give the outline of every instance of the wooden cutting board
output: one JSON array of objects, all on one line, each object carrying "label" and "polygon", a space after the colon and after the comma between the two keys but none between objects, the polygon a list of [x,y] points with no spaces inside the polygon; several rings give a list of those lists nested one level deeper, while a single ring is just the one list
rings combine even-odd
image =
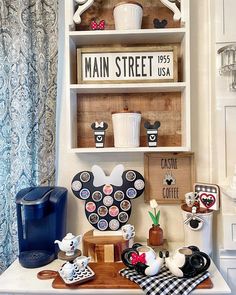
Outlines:
[{"label": "wooden cutting board", "polygon": [[[59,273],[52,283],[52,287],[58,289],[63,289],[67,288],[74,289],[139,289],[140,287],[135,283],[130,281],[130,280],[123,277],[119,274],[119,270],[125,267],[123,263],[90,263],[89,265],[95,273],[95,278],[92,280],[84,283],[80,285],[76,285],[70,286],[71,285],[66,285],[59,275]],[[209,277],[195,288],[200,289],[208,289],[213,287],[212,281]]]}]

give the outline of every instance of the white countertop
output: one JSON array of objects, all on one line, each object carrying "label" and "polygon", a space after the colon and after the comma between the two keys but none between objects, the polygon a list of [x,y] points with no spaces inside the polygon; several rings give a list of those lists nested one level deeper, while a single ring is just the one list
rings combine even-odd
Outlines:
[{"label": "white countertop", "polygon": [[[88,294],[126,294],[124,295],[133,294],[144,294],[143,290],[135,289],[95,289],[97,290],[89,289],[54,289],[51,285],[53,280],[39,280],[37,277],[37,273],[41,270],[50,269],[54,270],[58,270],[62,264],[62,260],[56,260],[51,263],[50,264],[40,268],[31,269],[23,268],[20,264],[18,260],[16,260],[0,277],[0,294],[57,294],[81,294],[79,295]],[[211,289],[197,289],[192,292],[192,294],[231,294],[230,289],[217,269],[213,262],[212,263],[209,269],[214,287]]]}]

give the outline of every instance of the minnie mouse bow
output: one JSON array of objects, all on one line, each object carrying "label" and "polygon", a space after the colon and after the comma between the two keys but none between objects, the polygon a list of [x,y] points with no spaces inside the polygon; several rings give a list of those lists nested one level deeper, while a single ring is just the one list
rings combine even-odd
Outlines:
[{"label": "minnie mouse bow", "polygon": [[132,253],[131,256],[132,262],[131,260],[132,265],[134,265],[138,263],[138,262],[143,263],[145,264],[146,262],[145,253],[141,254],[141,255],[134,253]]},{"label": "minnie mouse bow", "polygon": [[91,29],[94,30],[104,30],[105,28],[105,21],[103,20],[99,21],[101,22],[92,21],[90,25]]}]

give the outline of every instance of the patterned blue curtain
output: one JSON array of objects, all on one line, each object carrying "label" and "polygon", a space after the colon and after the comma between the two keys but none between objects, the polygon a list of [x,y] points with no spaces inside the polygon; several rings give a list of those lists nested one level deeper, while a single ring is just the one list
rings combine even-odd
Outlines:
[{"label": "patterned blue curtain", "polygon": [[17,224],[15,200],[16,193],[21,189],[29,186],[44,185],[53,185],[55,173],[55,130],[57,78],[57,29],[58,5],[57,0],[0,0],[0,273],[14,261],[18,253]]}]

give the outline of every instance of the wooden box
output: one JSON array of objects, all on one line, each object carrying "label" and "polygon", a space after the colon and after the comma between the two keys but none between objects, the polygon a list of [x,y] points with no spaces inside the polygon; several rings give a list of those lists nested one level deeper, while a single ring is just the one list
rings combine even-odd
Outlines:
[{"label": "wooden box", "polygon": [[169,204],[176,204],[184,202],[185,198],[185,193],[189,192],[193,190],[193,185],[195,181],[194,160],[194,153],[184,153],[146,153],[144,157],[144,176],[146,184],[145,187],[145,201],[148,202],[152,199],[156,199],[158,203]]},{"label": "wooden box", "polygon": [[129,247],[129,241],[125,240],[124,240],[122,236],[105,236],[100,235],[96,236],[93,235],[93,230],[91,230],[84,234],[83,239],[83,253],[85,256],[89,256],[91,257],[93,262],[113,262],[120,261],[121,259],[121,255],[122,251]]}]

